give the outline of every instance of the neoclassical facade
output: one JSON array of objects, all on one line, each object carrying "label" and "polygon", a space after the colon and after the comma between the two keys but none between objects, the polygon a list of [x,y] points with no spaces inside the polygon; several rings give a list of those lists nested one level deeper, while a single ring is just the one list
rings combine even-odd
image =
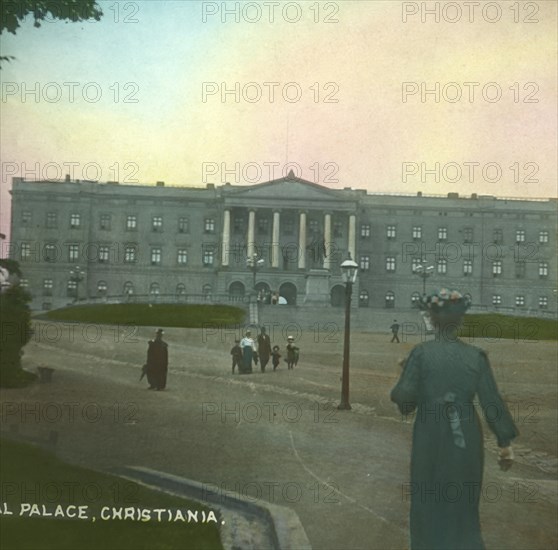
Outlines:
[{"label": "neoclassical facade", "polygon": [[[127,185],[81,181],[46,182],[13,178],[10,257],[19,261],[36,309],[58,308],[74,300],[241,301],[255,287],[266,300],[275,292],[293,306],[308,303],[307,286],[316,274],[327,284],[327,303],[335,306],[344,303],[340,264],[350,255],[359,265],[354,307],[409,309],[425,290],[442,286],[455,287],[470,295],[477,309],[552,315],[557,312],[556,275],[557,199],[509,199],[475,194],[464,198],[453,192],[446,196],[373,194],[355,188],[331,189],[297,178],[291,173],[284,178],[256,185],[208,185],[203,188],[166,186],[162,181],[154,185]],[[426,270],[428,277],[420,277],[420,269]]]}]

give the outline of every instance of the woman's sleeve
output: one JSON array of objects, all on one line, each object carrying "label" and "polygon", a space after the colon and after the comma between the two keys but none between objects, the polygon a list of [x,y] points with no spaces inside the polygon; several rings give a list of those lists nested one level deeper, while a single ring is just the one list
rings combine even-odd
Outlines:
[{"label": "woman's sleeve", "polygon": [[406,415],[414,411],[417,406],[418,402],[420,378],[420,371],[423,353],[420,347],[415,347],[406,360],[402,373],[398,382],[391,392],[391,400],[397,404],[399,409],[402,414]]},{"label": "woman's sleeve", "polygon": [[512,439],[518,436],[519,432],[505,403],[500,394],[487,356],[485,352],[481,351],[479,359],[482,362],[481,367],[481,374],[477,391],[483,412],[486,420],[491,430],[496,436],[499,447],[506,447],[510,445]]}]

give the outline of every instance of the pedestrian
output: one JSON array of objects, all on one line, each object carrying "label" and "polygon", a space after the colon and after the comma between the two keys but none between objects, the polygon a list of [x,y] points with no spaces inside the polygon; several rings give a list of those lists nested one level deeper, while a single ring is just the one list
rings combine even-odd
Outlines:
[{"label": "pedestrian", "polygon": [[428,311],[435,329],[435,339],[415,346],[405,361],[399,381],[391,393],[391,400],[397,404],[402,414],[406,415],[416,410],[411,461],[411,497],[410,526],[411,550],[426,549],[448,550],[453,549],[481,550],[485,549],[481,534],[479,514],[479,501],[482,490],[484,440],[480,423],[473,402],[477,394],[488,425],[496,437],[499,450],[499,464],[502,470],[510,469],[513,459],[511,441],[518,435],[518,431],[497,387],[486,353],[478,348],[463,342],[457,337],[458,329],[470,304],[469,299],[455,290],[443,289],[421,301],[420,307]]},{"label": "pedestrian", "polygon": [[150,390],[155,390],[160,391],[165,389],[167,380],[168,364],[168,344],[163,341],[162,337],[165,332],[161,329],[157,329],[154,340],[149,340],[148,345],[146,367],[146,372]]},{"label": "pedestrian", "polygon": [[232,357],[232,374],[236,373],[234,368],[238,366],[238,370],[240,374],[243,357],[242,349],[239,344],[240,340],[235,338],[235,345],[231,349],[230,353]]},{"label": "pedestrian", "polygon": [[243,359],[242,364],[243,369],[239,372],[243,374],[252,373],[252,362],[254,354],[255,348],[255,343],[251,336],[251,330],[246,330],[245,337],[241,340],[240,345],[242,352]]},{"label": "pedestrian", "polygon": [[287,358],[288,370],[293,369],[297,365],[299,357],[299,349],[294,343],[294,336],[288,336],[288,342],[286,347],[287,351]]},{"label": "pedestrian", "polygon": [[392,332],[392,337],[391,342],[392,344],[395,340],[397,343],[401,343],[398,337],[398,334],[400,326],[397,322],[397,320],[394,320],[394,321],[390,328]]},{"label": "pedestrian", "polygon": [[281,356],[279,349],[280,351],[280,349],[278,345],[274,345],[272,351],[272,360],[273,370],[275,371],[279,365]]},{"label": "pedestrian", "polygon": [[267,365],[269,361],[271,354],[271,344],[269,335],[266,332],[266,328],[261,326],[261,332],[258,336],[258,350],[261,372],[264,373]]}]

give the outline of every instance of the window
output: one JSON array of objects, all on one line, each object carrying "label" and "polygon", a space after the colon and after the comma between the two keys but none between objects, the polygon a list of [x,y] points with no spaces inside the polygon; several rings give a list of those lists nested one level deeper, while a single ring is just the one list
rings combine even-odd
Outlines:
[{"label": "window", "polygon": [[111,215],[109,214],[101,214],[100,217],[99,222],[99,226],[100,230],[108,231],[111,230]]},{"label": "window", "polygon": [[47,243],[44,248],[44,261],[49,262],[55,262],[57,259],[57,250],[56,245],[51,243]]},{"label": "window", "polygon": [[516,278],[524,278],[526,273],[526,264],[524,261],[520,261],[515,263],[515,274]]},{"label": "window", "polygon": [[539,276],[540,278],[544,278],[548,277],[548,262],[540,262],[539,265]]},{"label": "window", "polygon": [[189,233],[189,219],[185,217],[180,217],[178,221],[178,232],[186,234]]},{"label": "window", "polygon": [[473,271],[473,261],[470,259],[465,259],[463,262],[463,274],[464,276],[468,276],[472,275]]},{"label": "window", "polygon": [[494,243],[499,244],[501,244],[503,241],[503,230],[498,228],[499,229],[494,229],[493,234],[493,239]]},{"label": "window", "polygon": [[133,282],[128,281],[124,283],[123,288],[123,293],[124,295],[129,297],[129,296],[133,295],[134,291],[134,287],[132,283]]},{"label": "window", "polygon": [[21,216],[21,221],[22,225],[30,225],[32,221],[32,215],[31,211],[25,210],[23,210]]},{"label": "window", "polygon": [[99,251],[98,258],[99,263],[105,263],[109,261],[109,246],[103,245],[99,247]]},{"label": "window", "polygon": [[99,295],[106,295],[107,293],[107,288],[108,290],[107,283],[104,281],[99,281],[97,285],[97,291]]},{"label": "window", "polygon": [[126,246],[125,249],[124,261],[127,263],[132,263],[136,262],[136,253],[137,249],[136,246]]},{"label": "window", "polygon": [[74,263],[78,261],[79,259],[79,245],[75,244],[70,244],[68,248],[68,260],[70,263]]},{"label": "window", "polygon": [[386,260],[386,271],[391,272],[395,272],[396,265],[395,262],[395,257],[387,257]]},{"label": "window", "polygon": [[359,296],[359,306],[362,307],[368,307],[369,303],[369,295],[368,291],[364,290],[361,290]]},{"label": "window", "polygon": [[413,226],[412,231],[412,238],[416,240],[418,240],[422,238],[422,227],[420,226]]},{"label": "window", "polygon": [[161,248],[152,248],[151,251],[151,265],[161,265],[162,253],[162,252]]},{"label": "window", "polygon": [[211,298],[212,288],[210,284],[204,284],[202,288],[202,292],[204,296],[206,299],[210,299]]},{"label": "window", "polygon": [[548,305],[548,298],[545,296],[540,296],[539,299],[539,308],[542,309],[547,309]]},{"label": "window", "polygon": [[81,225],[81,215],[76,213],[72,213],[70,216],[70,228],[72,229],[76,229],[80,227]]},{"label": "window", "polygon": [[385,296],[385,307],[388,308],[394,308],[395,306],[395,295],[392,291],[388,291]]},{"label": "window", "polygon": [[370,229],[370,224],[362,224],[360,234],[361,238],[368,238],[370,237],[370,233],[371,227]]},{"label": "window", "polygon": [[412,273],[415,273],[418,268],[422,266],[422,262],[421,258],[413,258],[411,263],[411,267]]},{"label": "window", "polygon": [[214,260],[214,251],[212,250],[204,250],[203,255],[203,263],[204,267],[209,267],[213,266]]},{"label": "window", "polygon": [[212,218],[206,218],[204,222],[204,229],[205,233],[214,233],[215,231],[215,220]]},{"label": "window", "polygon": [[186,294],[186,288],[184,284],[182,283],[178,283],[176,289],[176,295],[179,296],[185,296]]},{"label": "window", "polygon": [[336,238],[341,238],[343,235],[343,224],[340,222],[334,222],[333,225],[333,237]]},{"label": "window", "polygon": [[69,280],[67,284],[67,296],[70,297],[76,297],[77,295],[77,282],[74,280]]},{"label": "window", "polygon": [[411,296],[411,305],[414,307],[418,307],[418,305],[420,301],[420,295],[418,292],[414,292]]},{"label": "window", "polygon": [[443,241],[447,240],[447,227],[439,227],[438,230],[438,239],[439,241]]},{"label": "window", "polygon": [[57,228],[58,222],[58,217],[56,212],[47,212],[46,217],[46,227],[49,228]]},{"label": "window", "polygon": [[177,261],[178,265],[186,265],[187,263],[188,254],[186,249],[179,249],[177,253]]},{"label": "window", "polygon": [[29,259],[31,255],[31,247],[30,243],[22,243],[21,246],[21,256],[20,256],[22,261],[25,261]]},{"label": "window", "polygon": [[129,231],[135,231],[137,228],[137,216],[135,215],[128,215],[126,219],[126,230]]},{"label": "window", "polygon": [[525,305],[525,296],[523,295],[517,295],[515,299],[515,303],[516,307],[524,307]]},{"label": "window", "polygon": [[289,235],[295,234],[294,233],[294,222],[292,219],[288,219],[284,221],[284,234]]},{"label": "window", "polygon": [[319,228],[318,225],[318,221],[314,219],[310,219],[308,223],[309,233],[311,234],[315,234],[317,233]]},{"label": "window", "polygon": [[28,288],[29,284],[28,280],[23,278],[21,280],[20,278],[19,285],[23,288]]},{"label": "window", "polygon": [[545,244],[549,242],[549,232],[547,231],[540,231],[539,234],[539,243],[541,244]]},{"label": "window", "polygon": [[497,294],[496,294],[492,296],[492,304],[495,306],[500,306],[502,303],[502,299],[501,295]]},{"label": "window", "polygon": [[360,259],[360,270],[363,271],[368,271],[370,267],[370,257],[368,256],[361,256]]},{"label": "window", "polygon": [[53,286],[53,280],[51,279],[44,279],[43,282],[43,295],[46,296],[52,296]]},{"label": "window", "polygon": [[501,275],[502,273],[502,261],[500,260],[494,260],[492,263],[492,271],[493,277],[497,277]]},{"label": "window", "polygon": [[395,239],[396,237],[396,226],[394,225],[388,225],[386,228],[386,237],[389,239]]},{"label": "window", "polygon": [[160,216],[156,216],[152,218],[152,231],[155,232],[161,232],[163,229],[163,218]]},{"label": "window", "polygon": [[149,291],[149,294],[152,296],[156,296],[160,294],[160,287],[158,283],[151,283]]},{"label": "window", "polygon": [[465,243],[469,243],[473,242],[474,236],[474,229],[470,227],[467,227],[463,229],[463,239]]},{"label": "window", "polygon": [[516,243],[525,242],[525,236],[526,238],[525,230],[521,229],[517,230],[516,231]]},{"label": "window", "polygon": [[437,273],[440,274],[446,274],[447,272],[447,260],[445,259],[439,259],[437,263]]},{"label": "window", "polygon": [[257,222],[258,228],[258,233],[263,234],[267,234],[269,230],[269,219],[267,218],[258,218]]}]

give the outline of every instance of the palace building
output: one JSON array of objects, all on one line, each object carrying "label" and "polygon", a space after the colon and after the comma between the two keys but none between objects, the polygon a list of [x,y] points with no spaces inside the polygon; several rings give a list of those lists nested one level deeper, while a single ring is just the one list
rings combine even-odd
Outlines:
[{"label": "palace building", "polygon": [[[23,275],[21,283],[27,286],[33,297],[32,308],[45,310],[64,306],[76,300],[117,302],[126,301],[192,302],[201,300],[227,302],[243,301],[255,287],[265,301],[276,292],[291,305],[343,305],[345,292],[339,265],[350,255],[360,266],[352,300],[354,307],[410,309],[424,291],[442,287],[457,288],[471,296],[475,309],[515,313],[556,315],[557,199],[513,199],[474,194],[466,197],[450,192],[447,196],[378,194],[352,188],[332,189],[297,178],[291,173],[284,178],[256,185],[208,185],[203,188],[166,186],[162,181],[150,186],[86,181],[29,181],[13,178],[10,257],[20,262]],[[311,281],[318,281],[322,294],[310,296]]]}]

